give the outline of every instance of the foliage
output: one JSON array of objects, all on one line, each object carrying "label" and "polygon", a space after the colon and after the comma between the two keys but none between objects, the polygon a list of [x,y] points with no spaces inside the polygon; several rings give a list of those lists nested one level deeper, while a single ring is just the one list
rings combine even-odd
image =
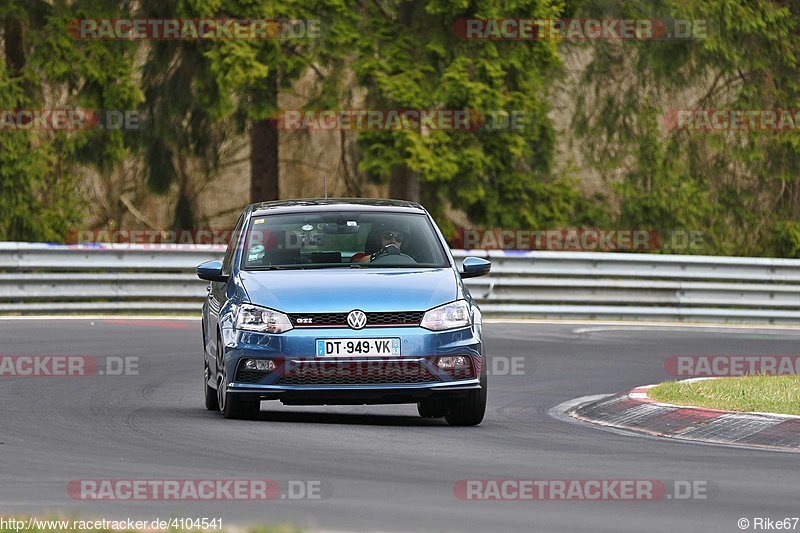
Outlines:
[{"label": "foliage", "polygon": [[[98,109],[131,109],[143,98],[133,78],[132,46],[126,42],[74,40],[66,31],[68,21],[87,13],[111,17],[124,13],[128,7],[124,2],[111,7],[103,0],[81,0],[68,6],[60,2],[14,0],[4,3],[0,9],[0,18],[7,29],[16,27],[19,36],[10,42],[11,32],[6,31],[5,60],[0,67],[0,109],[8,111],[16,109],[40,110],[48,107]],[[30,129],[0,131],[0,239],[59,241],[78,223],[86,206],[79,187],[81,168],[86,165],[107,171],[123,158],[129,148],[123,131],[42,131]]]},{"label": "foliage", "polygon": [[453,22],[462,18],[528,17],[551,18],[560,16],[560,3],[536,0],[475,2],[452,2],[440,0],[415,1],[361,2],[354,63],[359,82],[367,88],[367,109],[468,110],[488,114],[503,112],[521,115],[521,127],[490,131],[403,130],[363,132],[358,139],[362,153],[361,169],[371,180],[386,181],[398,167],[405,167],[421,180],[421,200],[440,216],[447,205],[466,212],[473,224],[513,227],[550,227],[567,224],[574,218],[578,195],[572,183],[553,175],[556,134],[548,114],[550,107],[547,99],[551,77],[557,75],[561,64],[555,42],[543,40],[529,42],[509,41],[467,40],[455,36]]},{"label": "foliage", "polygon": [[677,40],[595,43],[590,50],[591,59],[581,78],[573,131],[583,142],[588,160],[614,188],[619,196],[618,224],[635,228],[645,225],[676,230],[704,230],[709,252],[713,254],[798,256],[795,225],[800,216],[800,164],[798,131],[703,131],[671,130],[665,127],[665,118],[675,109],[765,110],[798,109],[797,57],[800,50],[797,5],[766,1],[727,0],[661,1],[637,0],[617,3],[589,0],[571,6],[577,16],[674,19],[708,23],[707,37]]},{"label": "foliage", "polygon": [[[298,78],[311,71],[317,84],[307,99],[309,108],[332,108],[364,97],[364,109],[460,110],[515,113],[523,117],[522,127],[491,131],[399,130],[359,132],[353,159],[357,177],[383,184],[400,178],[419,181],[421,201],[450,229],[449,216],[458,212],[474,226],[537,229],[579,226],[704,231],[709,254],[800,256],[800,137],[797,132],[732,131],[705,132],[668,129],[664,119],[674,109],[799,109],[800,7],[792,2],[729,0],[364,0],[141,0],[76,0],[66,2],[7,0],[0,8],[6,42],[0,73],[0,109],[82,108],[140,110],[143,130],[72,132],[30,131],[0,132],[0,239],[59,240],[89,212],[80,188],[86,168],[111,176],[125,160],[136,159],[145,170],[142,178],[152,194],[179,191],[172,225],[192,228],[202,216],[193,201],[199,190],[217,177],[226,144],[278,110],[275,90],[291,92]],[[708,37],[647,41],[593,41],[589,42],[464,40],[452,28],[459,18],[550,18],[567,17],[660,18],[710,22]],[[71,20],[85,17],[320,19],[323,35],[317,39],[162,41],[75,40],[66,30]],[[561,147],[575,142],[584,160],[571,167],[562,163]],[[575,111],[564,131],[556,130],[553,111]],[[600,175],[604,187],[596,193],[582,181],[590,174]]]}]

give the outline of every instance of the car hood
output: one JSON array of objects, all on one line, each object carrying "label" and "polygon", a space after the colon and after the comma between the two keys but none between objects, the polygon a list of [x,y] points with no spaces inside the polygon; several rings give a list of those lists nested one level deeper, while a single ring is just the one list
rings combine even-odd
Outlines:
[{"label": "car hood", "polygon": [[239,276],[251,303],[289,313],[330,312],[346,312],[356,308],[369,312],[384,311],[422,311],[458,299],[460,292],[456,273],[452,268],[429,269],[317,269],[282,271],[240,271]]}]

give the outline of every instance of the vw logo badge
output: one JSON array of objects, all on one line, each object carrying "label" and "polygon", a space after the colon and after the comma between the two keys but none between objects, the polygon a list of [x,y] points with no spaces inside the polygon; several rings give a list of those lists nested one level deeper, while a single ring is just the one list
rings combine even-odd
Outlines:
[{"label": "vw logo badge", "polygon": [[348,314],[347,318],[347,322],[349,326],[353,329],[358,330],[364,328],[367,322],[367,316],[363,311],[359,310],[353,310]]}]

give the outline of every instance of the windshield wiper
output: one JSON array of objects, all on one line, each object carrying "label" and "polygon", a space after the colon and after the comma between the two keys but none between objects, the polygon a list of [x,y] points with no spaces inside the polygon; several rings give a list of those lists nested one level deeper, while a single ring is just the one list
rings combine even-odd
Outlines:
[{"label": "windshield wiper", "polygon": [[243,270],[256,271],[282,270],[300,269],[302,267],[289,267],[278,265],[266,265],[264,266],[260,266],[256,267],[246,268]]},{"label": "windshield wiper", "polygon": [[323,264],[307,263],[309,264],[285,265],[269,265],[261,267],[254,267],[249,270],[298,270],[317,269],[340,268],[346,268],[350,267],[350,264]]},{"label": "windshield wiper", "polygon": [[347,268],[350,266],[347,264],[319,264],[312,263],[308,264],[301,265],[303,269],[317,269],[338,268]]},{"label": "windshield wiper", "polygon": [[447,268],[447,266],[443,266],[434,264],[427,263],[407,264],[385,264],[361,263],[359,268],[372,268],[377,269],[381,268],[388,269],[419,269],[423,268],[428,269],[434,268],[435,269]]}]

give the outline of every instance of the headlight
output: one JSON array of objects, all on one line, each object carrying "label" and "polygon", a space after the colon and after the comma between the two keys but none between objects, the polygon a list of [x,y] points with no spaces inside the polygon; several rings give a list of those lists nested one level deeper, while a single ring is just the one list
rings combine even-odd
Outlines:
[{"label": "headlight", "polygon": [[459,300],[432,309],[426,312],[421,322],[421,327],[431,330],[444,330],[467,326],[470,324],[469,310],[469,306],[465,300]]},{"label": "headlight", "polygon": [[292,329],[293,327],[288,317],[284,314],[274,310],[249,304],[244,304],[239,306],[235,324],[236,329],[261,332],[274,333],[281,333]]}]

